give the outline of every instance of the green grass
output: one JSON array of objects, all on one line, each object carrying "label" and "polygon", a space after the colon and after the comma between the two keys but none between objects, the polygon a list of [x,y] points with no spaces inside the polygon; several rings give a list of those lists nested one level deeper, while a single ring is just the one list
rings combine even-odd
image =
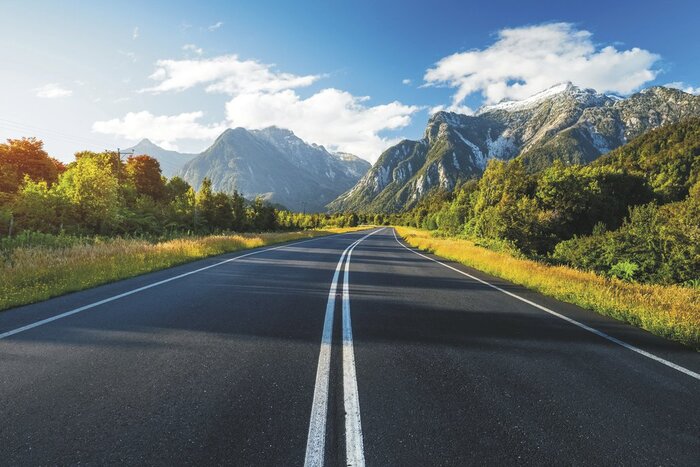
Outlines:
[{"label": "green grass", "polygon": [[700,289],[686,287],[631,283],[563,266],[554,266],[531,260],[514,257],[506,253],[493,251],[477,246],[471,241],[462,239],[433,237],[429,231],[403,227],[396,227],[397,232],[412,246],[466,265],[563,301],[574,304],[623,321],[642,328],[657,335],[677,341],[700,350]]},{"label": "green grass", "polygon": [[366,227],[352,228],[333,228],[292,232],[249,234],[217,235],[181,238],[157,242],[135,239],[99,239],[83,240],[57,239],[53,241],[42,240],[42,246],[18,246],[14,244],[12,249],[5,249],[0,257],[0,310],[45,300],[49,298],[185,263],[212,256],[294,240],[298,240],[368,228]]}]

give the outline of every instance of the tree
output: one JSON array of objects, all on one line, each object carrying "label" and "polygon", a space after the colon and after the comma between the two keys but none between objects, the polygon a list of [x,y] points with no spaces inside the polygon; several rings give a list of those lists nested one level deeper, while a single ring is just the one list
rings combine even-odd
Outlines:
[{"label": "tree", "polygon": [[274,230],[277,225],[275,213],[275,209],[261,197],[256,197],[255,201],[252,204],[250,211],[251,224],[253,229],[257,231],[261,231]]},{"label": "tree", "polygon": [[122,204],[119,192],[119,183],[112,156],[105,153],[90,153],[84,152],[61,176],[58,184],[58,188],[74,206],[79,224],[83,229],[99,233],[110,233],[116,228],[119,221],[119,214]]},{"label": "tree", "polygon": [[243,231],[247,229],[247,222],[245,200],[243,196],[235,190],[231,198],[230,206],[233,218],[232,222],[232,226],[233,230],[238,231]]},{"label": "tree", "polygon": [[8,139],[6,143],[0,145],[0,191],[9,192],[16,192],[26,175],[33,181],[45,181],[50,185],[57,181],[62,164],[49,156],[43,148],[43,142],[35,138],[24,138],[20,139]]},{"label": "tree", "polygon": [[60,233],[64,228],[76,224],[73,215],[74,210],[68,198],[55,186],[49,187],[46,181],[34,182],[26,175],[25,180],[13,203],[12,208],[17,230],[31,230],[49,233]]},{"label": "tree", "polygon": [[205,177],[196,196],[195,215],[195,228],[197,229],[201,228],[211,230],[215,227],[211,224],[214,216],[214,203],[212,187],[212,183],[210,179]]},{"label": "tree", "polygon": [[128,178],[134,185],[138,194],[149,196],[155,200],[162,200],[166,195],[165,183],[162,178],[160,164],[156,159],[146,155],[141,155],[137,156],[131,156],[126,160],[125,169]]}]

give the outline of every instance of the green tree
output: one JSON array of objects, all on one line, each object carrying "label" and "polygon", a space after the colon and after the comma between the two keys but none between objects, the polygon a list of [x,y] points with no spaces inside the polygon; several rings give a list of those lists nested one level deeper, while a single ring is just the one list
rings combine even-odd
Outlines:
[{"label": "green tree", "polygon": [[114,231],[118,225],[122,203],[119,191],[119,182],[112,159],[109,154],[84,153],[61,175],[58,185],[61,194],[67,198],[74,207],[78,224],[82,229],[92,232],[107,234]]},{"label": "green tree", "polygon": [[214,216],[214,199],[211,180],[208,178],[204,178],[196,196],[195,215],[195,229],[199,230],[201,229],[211,231],[215,228],[212,224]]}]

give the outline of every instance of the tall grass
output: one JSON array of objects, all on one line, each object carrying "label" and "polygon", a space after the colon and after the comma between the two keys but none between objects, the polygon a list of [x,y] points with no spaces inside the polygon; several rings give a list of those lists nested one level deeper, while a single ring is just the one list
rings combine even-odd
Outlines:
[{"label": "tall grass", "polygon": [[310,230],[297,232],[221,235],[182,238],[158,242],[134,239],[95,239],[90,242],[50,242],[42,246],[16,247],[6,250],[0,257],[0,310],[44,300],[59,295],[165,268],[211,256],[288,241],[351,231],[361,228],[330,228],[323,230]]},{"label": "tall grass", "polygon": [[488,250],[463,239],[433,237],[429,232],[412,228],[396,227],[397,232],[412,246],[458,262],[563,301],[575,304],[629,323],[660,336],[672,339],[700,350],[700,290],[690,287],[638,284],[600,276],[594,273],[561,266],[553,266],[535,261],[514,257],[506,253]]}]

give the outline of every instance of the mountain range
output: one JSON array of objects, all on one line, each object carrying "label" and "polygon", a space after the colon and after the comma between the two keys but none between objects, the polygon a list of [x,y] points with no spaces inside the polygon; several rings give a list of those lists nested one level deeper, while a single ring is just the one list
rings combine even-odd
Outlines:
[{"label": "mountain range", "polygon": [[199,154],[183,154],[161,148],[147,140],[143,140],[133,148],[136,154],[147,154],[159,160],[163,174],[167,176],[179,175],[197,190],[205,177],[211,179],[213,190],[231,193],[236,190],[249,200],[259,196],[270,202],[297,211],[320,212],[325,210],[325,206],[339,195],[352,187],[370,169],[370,164],[359,157],[346,153],[331,153],[321,146],[304,142],[291,131],[274,127],[259,130],[249,130],[238,128],[225,130],[208,149]]},{"label": "mountain range", "polygon": [[434,113],[429,121],[423,138],[417,141],[404,140],[383,152],[372,168],[349,190],[328,205],[330,211],[358,211],[393,212],[412,207],[431,190],[438,187],[449,190],[461,182],[481,175],[489,159],[509,160],[519,156],[529,171],[541,170],[557,159],[569,163],[587,163],[651,129],[692,116],[700,116],[700,97],[665,87],[651,87],[626,98],[598,93],[590,89],[581,89],[569,83],[562,83],[522,101],[511,101],[483,107],[472,116],[442,111]]}]

